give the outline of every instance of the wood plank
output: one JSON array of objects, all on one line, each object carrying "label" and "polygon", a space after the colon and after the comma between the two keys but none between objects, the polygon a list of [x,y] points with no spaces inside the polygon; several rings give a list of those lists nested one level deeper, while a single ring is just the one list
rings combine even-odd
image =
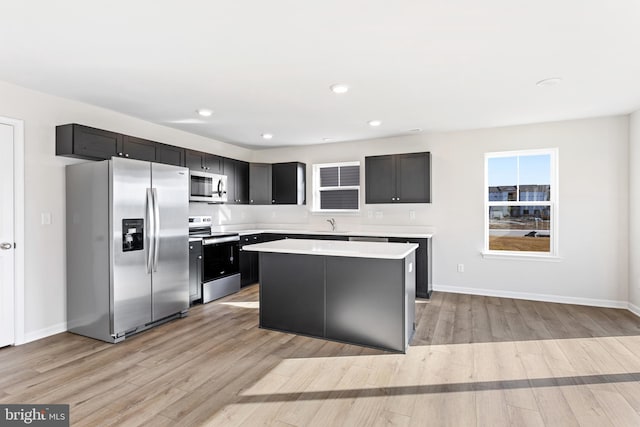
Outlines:
[{"label": "wood plank", "polygon": [[45,402],[70,404],[72,425],[212,425],[221,426],[246,425],[292,426],[335,425],[521,425],[526,426],[559,425],[640,426],[640,318],[621,310],[434,292],[432,299],[416,301],[417,330],[406,355],[257,328],[259,287],[253,285],[227,298],[191,308],[189,317],[168,323],[113,345],[67,333],[60,334],[26,345],[0,349],[0,403]]}]

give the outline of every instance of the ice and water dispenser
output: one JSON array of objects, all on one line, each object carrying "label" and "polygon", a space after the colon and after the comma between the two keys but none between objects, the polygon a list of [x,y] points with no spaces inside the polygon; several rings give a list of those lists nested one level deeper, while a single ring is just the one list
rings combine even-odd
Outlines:
[{"label": "ice and water dispenser", "polygon": [[122,219],[122,243],[123,247],[122,248],[123,252],[144,250],[144,220],[140,217],[135,219]]}]

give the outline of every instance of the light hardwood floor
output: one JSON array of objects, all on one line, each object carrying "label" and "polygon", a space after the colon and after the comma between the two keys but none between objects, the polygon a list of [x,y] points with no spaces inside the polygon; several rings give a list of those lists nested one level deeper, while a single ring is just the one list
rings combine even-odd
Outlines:
[{"label": "light hardwood floor", "polygon": [[417,332],[407,354],[395,354],[367,348],[258,329],[258,286],[252,286],[233,296],[191,309],[189,317],[163,325],[114,345],[66,333],[17,347],[0,349],[0,403],[70,403],[72,425],[231,426],[235,425],[310,426],[544,426],[640,426],[640,318],[624,310],[619,310],[442,293],[434,293],[432,301],[420,300],[416,303]]}]

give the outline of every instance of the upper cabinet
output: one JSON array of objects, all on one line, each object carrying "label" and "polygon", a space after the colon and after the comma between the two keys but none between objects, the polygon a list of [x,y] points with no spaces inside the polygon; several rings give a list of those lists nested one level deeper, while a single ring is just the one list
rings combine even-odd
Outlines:
[{"label": "upper cabinet", "polygon": [[249,204],[249,163],[233,159],[225,158],[223,160],[223,174],[227,176],[227,203],[232,204]]},{"label": "upper cabinet", "polygon": [[56,155],[92,160],[106,160],[115,156],[186,167],[192,170],[227,175],[227,195],[229,204],[252,204],[256,205],[277,204],[306,204],[306,164],[298,162],[292,162],[271,164],[263,163],[249,163],[212,154],[178,147],[153,141],[77,124],[67,124],[56,127]]},{"label": "upper cabinet", "polygon": [[431,203],[431,163],[429,151],[428,152],[414,153],[365,157],[365,182],[366,194],[365,199],[367,204],[392,203]]},{"label": "upper cabinet", "polygon": [[156,162],[178,166],[186,166],[185,159],[185,149],[178,147],[160,143],[156,143]]},{"label": "upper cabinet", "polygon": [[109,159],[114,156],[118,156],[122,151],[123,147],[123,135],[117,133],[76,124],[68,124],[56,127],[56,155],[72,157],[90,160],[102,160]]},{"label": "upper cabinet", "polygon": [[154,162],[156,161],[156,142],[125,135],[123,137],[123,146],[122,151],[118,153],[119,156],[129,158]]},{"label": "upper cabinet", "polygon": [[184,149],[139,138],[77,124],[68,124],[56,127],[56,155],[74,157],[89,160],[105,160],[115,156],[133,159],[184,166]]},{"label": "upper cabinet", "polygon": [[290,162],[286,163],[278,163],[272,164],[272,204],[295,204],[302,205],[306,204],[306,164],[298,162]]},{"label": "upper cabinet", "polygon": [[272,204],[272,165],[267,163],[251,163],[249,166],[249,204],[256,205],[265,205]]},{"label": "upper cabinet", "polygon": [[212,154],[191,150],[186,150],[186,165],[189,169],[194,170],[217,174],[223,174],[223,158]]}]

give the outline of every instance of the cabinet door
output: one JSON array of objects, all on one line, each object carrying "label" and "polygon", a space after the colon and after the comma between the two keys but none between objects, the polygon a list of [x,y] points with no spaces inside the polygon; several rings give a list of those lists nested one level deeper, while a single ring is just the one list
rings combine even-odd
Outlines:
[{"label": "cabinet door", "polygon": [[204,164],[206,172],[216,174],[224,174],[224,169],[223,158],[212,154],[206,153],[204,156]]},{"label": "cabinet door", "polygon": [[373,156],[365,158],[365,203],[369,204],[382,203],[391,203],[395,202],[396,192],[396,177],[394,160],[393,156]]},{"label": "cabinet door", "polygon": [[186,150],[185,157],[185,161],[186,167],[192,170],[200,171],[204,171],[205,166],[204,159],[205,153],[200,152],[191,150]]},{"label": "cabinet door", "polygon": [[201,242],[189,242],[189,279],[190,301],[191,303],[201,298],[201,257],[202,259],[201,250]]},{"label": "cabinet door", "polygon": [[249,166],[249,204],[262,205],[267,205],[272,203],[272,169],[271,164],[261,163],[251,163]]},{"label": "cabinet door", "polygon": [[236,171],[235,166],[236,160],[228,158],[223,158],[223,173],[227,178],[227,204],[237,204],[236,185]]},{"label": "cabinet door", "polygon": [[124,135],[123,146],[123,157],[140,160],[155,162],[156,160],[156,143],[152,141],[147,140],[130,136]]},{"label": "cabinet door", "polygon": [[305,189],[305,166],[303,163],[291,162],[289,163],[277,163],[272,165],[272,204],[306,204]]},{"label": "cabinet door", "polygon": [[185,166],[185,149],[169,145],[157,143],[156,146],[156,162],[172,165],[179,166]]},{"label": "cabinet door", "polygon": [[73,153],[78,156],[85,158],[98,159],[98,160],[109,159],[113,156],[118,156],[123,151],[123,135],[117,133],[79,125],[73,125]]},{"label": "cabinet door", "polygon": [[395,156],[396,176],[396,198],[395,202],[406,203],[431,203],[430,178],[430,153],[426,152],[418,153],[400,154]]},{"label": "cabinet door", "polygon": [[241,161],[235,161],[235,181],[236,199],[238,204],[249,204],[249,163]]},{"label": "cabinet door", "polygon": [[416,297],[427,298],[430,298],[429,289],[430,291],[428,270],[429,266],[428,239],[410,238],[398,238],[390,237],[388,242],[403,243],[415,243],[419,245],[418,249],[415,251],[416,285]]}]

